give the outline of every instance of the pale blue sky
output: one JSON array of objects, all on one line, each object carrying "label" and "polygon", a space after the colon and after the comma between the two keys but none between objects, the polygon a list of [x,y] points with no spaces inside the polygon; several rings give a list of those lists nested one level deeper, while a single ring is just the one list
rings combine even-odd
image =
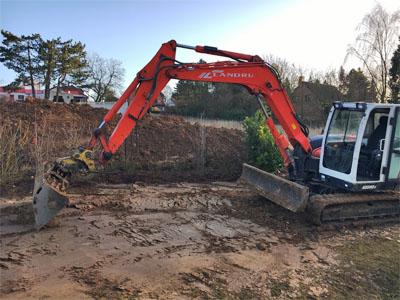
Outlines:
[{"label": "pale blue sky", "polygon": [[[372,0],[282,0],[278,1],[260,0],[239,1],[235,0],[187,0],[164,1],[160,0],[126,0],[122,1],[101,0],[68,1],[46,0],[0,0],[0,27],[17,35],[39,33],[46,39],[53,39],[59,36],[64,40],[70,39],[83,42],[88,52],[96,52],[104,58],[114,58],[120,60],[126,70],[125,87],[129,84],[136,74],[155,54],[163,42],[173,39],[180,43],[192,45],[208,45],[231,51],[262,55],[271,54],[284,58],[291,62],[308,68],[322,71],[328,68],[338,68],[343,62],[347,46],[355,37],[355,28],[365,14],[369,12],[376,2]],[[186,62],[197,61],[201,58],[211,62],[213,57],[193,53],[187,50],[179,49],[176,58]],[[6,85],[14,79],[15,74],[0,64],[0,85]],[[397,0],[381,0],[382,5],[391,12],[400,7]]]}]

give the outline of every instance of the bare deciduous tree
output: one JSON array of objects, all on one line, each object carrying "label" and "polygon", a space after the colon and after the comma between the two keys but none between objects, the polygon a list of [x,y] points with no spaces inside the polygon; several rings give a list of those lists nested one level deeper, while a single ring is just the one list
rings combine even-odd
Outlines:
[{"label": "bare deciduous tree", "polygon": [[105,100],[106,95],[111,91],[119,91],[122,89],[123,81],[125,74],[125,70],[122,66],[122,62],[118,60],[114,59],[105,59],[101,57],[96,53],[92,53],[88,58],[88,67],[89,77],[88,81],[87,86],[93,93],[91,96],[95,102],[99,102]]},{"label": "bare deciduous tree", "polygon": [[390,63],[390,58],[396,47],[399,34],[400,22],[400,10],[395,11],[393,14],[388,13],[380,4],[377,4],[370,13],[365,16],[362,21],[357,27],[358,35],[354,44],[349,46],[347,51],[346,60],[350,55],[354,56],[362,61],[364,69],[369,76],[376,84],[377,91],[380,103],[388,100],[388,87]]},{"label": "bare deciduous tree", "polygon": [[325,84],[337,87],[338,89],[340,82],[338,76],[339,72],[338,70],[332,67],[329,67],[324,73],[322,77],[322,83]]},{"label": "bare deciduous tree", "polygon": [[273,55],[264,55],[263,60],[267,62],[273,66],[278,72],[284,84],[286,89],[289,94],[295,89],[298,83],[300,76],[304,77],[308,70],[300,66],[296,66],[295,64],[290,63],[285,59],[277,57]]},{"label": "bare deciduous tree", "polygon": [[168,85],[167,84],[163,90],[162,89],[162,93],[165,97],[167,101],[168,100],[172,97],[173,92],[172,88]]}]

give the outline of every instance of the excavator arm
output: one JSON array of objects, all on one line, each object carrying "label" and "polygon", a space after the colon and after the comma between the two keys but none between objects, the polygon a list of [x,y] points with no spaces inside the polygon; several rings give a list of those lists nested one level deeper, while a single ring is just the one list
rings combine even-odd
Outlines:
[{"label": "excavator arm", "polygon": [[[311,154],[311,146],[307,138],[307,131],[297,117],[293,107],[276,71],[272,66],[265,62],[258,56],[247,55],[218,49],[214,47],[204,46],[190,46],[179,44],[172,40],[163,45],[147,65],[141,70],[113,107],[105,116],[100,126],[94,130],[88,148],[82,148],[74,149],[70,157],[58,160],[51,165],[36,183],[33,201],[37,227],[39,229],[50,221],[67,203],[65,192],[69,177],[74,172],[85,172],[97,169],[100,164],[104,164],[110,159],[147,111],[166,85],[170,79],[191,80],[196,81],[234,83],[244,86],[250,93],[256,96],[266,117],[266,122],[283,157],[285,164],[292,172],[296,173],[296,164],[289,149],[289,142],[294,147],[301,148],[306,155]],[[231,59],[232,60],[210,63],[182,63],[175,59],[176,51],[179,47],[199,52]],[[133,99],[117,125],[108,140],[102,135],[102,127],[111,121],[121,107],[131,95],[135,95]],[[263,98],[267,102],[273,113],[287,135],[289,140],[277,130],[272,118],[268,114],[263,104]],[[97,141],[101,143],[103,150],[99,158],[94,158],[93,149]]]},{"label": "excavator arm", "polygon": [[[167,84],[170,79],[193,80],[193,81],[235,83],[243,86],[252,94],[265,99],[280,124],[287,135],[293,147],[299,144],[307,154],[311,152],[311,147],[306,135],[303,131],[292,105],[276,71],[259,57],[220,50],[214,47],[200,46],[195,47],[177,44],[174,40],[164,44],[153,58],[139,73],[111,110],[107,113],[99,129],[111,120],[131,94],[136,90],[135,97],[122,117],[108,141],[107,149],[99,159],[103,162],[108,160],[116,151],[149,108]],[[211,63],[181,63],[175,59],[176,47],[191,49],[197,52],[211,54],[230,58],[236,60]],[[287,166],[291,163],[288,148],[289,144],[285,136],[279,134],[272,119],[264,110],[266,117],[266,122],[272,133]]]}]

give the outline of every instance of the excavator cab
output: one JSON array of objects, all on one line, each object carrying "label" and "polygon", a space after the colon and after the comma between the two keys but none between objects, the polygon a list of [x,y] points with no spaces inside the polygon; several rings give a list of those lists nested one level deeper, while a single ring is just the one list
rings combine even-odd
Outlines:
[{"label": "excavator cab", "polygon": [[400,123],[399,116],[400,106],[387,104],[347,103],[335,102],[332,108],[325,128],[321,151],[321,158],[319,164],[319,175],[321,181],[338,189],[353,191],[378,190],[393,190],[398,183],[400,168]]}]

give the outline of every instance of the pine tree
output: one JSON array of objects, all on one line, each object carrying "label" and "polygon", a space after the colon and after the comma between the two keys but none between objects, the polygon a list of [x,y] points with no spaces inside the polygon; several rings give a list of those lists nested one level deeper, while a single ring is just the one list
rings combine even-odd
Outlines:
[{"label": "pine tree", "polygon": [[371,95],[371,91],[370,90],[371,84],[368,79],[360,69],[356,70],[352,69],[345,78],[343,86],[345,91],[344,95],[347,101],[372,101],[376,99],[370,99]]},{"label": "pine tree", "polygon": [[343,94],[347,93],[346,92],[345,87],[345,82],[346,74],[344,69],[343,66],[341,66],[339,72],[338,79],[339,77],[339,91]]},{"label": "pine tree", "polygon": [[85,45],[80,42],[73,43],[72,40],[67,40],[69,41],[59,43],[57,49],[57,60],[55,65],[54,74],[56,81],[57,90],[56,91],[56,101],[58,101],[59,92],[60,88],[68,77],[68,81],[78,85],[83,82],[88,76],[85,70],[87,64],[86,57],[86,53],[84,50]]},{"label": "pine tree", "polygon": [[[395,103],[399,103],[400,101],[400,42],[397,48],[397,49],[394,53],[391,60],[391,68],[389,71],[390,76],[389,85],[391,89],[391,102]],[[400,41],[400,36],[399,38],[399,43]]]},{"label": "pine tree", "polygon": [[42,66],[40,69],[42,79],[44,84],[45,90],[44,95],[45,99],[49,99],[50,95],[50,90],[51,82],[55,80],[55,74],[54,74],[57,62],[58,48],[61,43],[60,37],[52,40],[43,41],[40,45],[39,52],[39,58],[42,62]]},{"label": "pine tree", "polygon": [[3,35],[4,39],[0,48],[0,61],[8,68],[14,71],[18,74],[17,81],[23,81],[21,82],[29,81],[32,89],[32,96],[36,97],[34,82],[36,77],[37,79],[40,68],[40,60],[38,56],[39,46],[42,40],[39,34],[34,34],[27,36],[23,35],[19,37],[5,30],[1,30],[1,34]]}]

